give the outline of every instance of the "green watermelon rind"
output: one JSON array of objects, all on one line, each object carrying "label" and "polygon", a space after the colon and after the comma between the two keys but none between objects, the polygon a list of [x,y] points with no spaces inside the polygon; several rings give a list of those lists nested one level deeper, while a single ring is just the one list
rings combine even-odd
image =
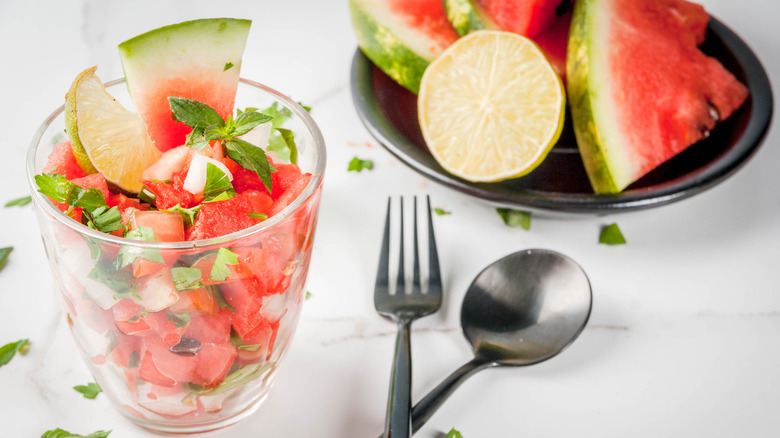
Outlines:
[{"label": "green watermelon rind", "polygon": [[390,28],[379,23],[377,19],[368,12],[360,0],[350,0],[350,13],[353,26],[361,51],[377,66],[395,81],[415,94],[419,92],[420,81],[425,70],[433,59],[415,51]]},{"label": "green watermelon rind", "polygon": [[447,18],[460,37],[474,31],[484,29],[495,30],[499,30],[498,27],[485,17],[481,16],[476,5],[473,0],[443,0]]},{"label": "green watermelon rind", "polygon": [[[598,7],[598,0],[579,0],[575,5],[570,28],[566,59],[567,91],[575,137],[589,179],[595,193],[600,194],[618,193],[627,185],[619,182],[622,178],[616,174],[621,168],[615,161],[620,146],[610,147],[615,141],[616,132],[606,132],[604,120],[609,118],[609,110],[598,100],[607,93],[608,86],[601,77],[603,72],[599,71],[595,61],[598,48],[595,44],[588,44],[596,37],[589,32],[595,31],[599,25],[596,21],[598,14],[591,12]],[[608,149],[614,154],[607,154]]]}]

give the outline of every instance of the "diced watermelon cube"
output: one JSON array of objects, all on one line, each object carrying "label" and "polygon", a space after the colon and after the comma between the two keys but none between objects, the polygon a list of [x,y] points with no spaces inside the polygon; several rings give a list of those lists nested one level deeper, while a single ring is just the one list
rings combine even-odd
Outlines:
[{"label": "diced watermelon cube", "polygon": [[145,181],[159,181],[163,182],[171,180],[173,175],[183,170],[188,166],[193,154],[196,151],[188,146],[183,145],[164,152],[162,156],[154,163],[148,167],[142,172],[141,179]]},{"label": "diced watermelon cube", "polygon": [[[166,417],[178,417],[195,412],[199,408],[195,400],[182,400],[183,394],[187,393],[182,384],[172,385],[158,385],[151,383],[141,383],[137,385],[137,396],[138,404],[145,409],[158,415]],[[140,413],[126,405],[124,407],[125,411],[134,416]],[[140,419],[148,421],[143,414]]]},{"label": "diced watermelon cube", "polygon": [[212,343],[216,344],[223,343],[229,343],[230,339],[231,326],[233,315],[232,311],[226,308],[221,310],[216,315],[210,315],[206,314],[193,316],[184,334],[185,337],[197,340],[202,343]]},{"label": "diced watermelon cube", "polygon": [[269,217],[278,213],[292,203],[303,191],[309,183],[312,177],[311,173],[307,173],[302,175],[291,183],[275,201],[269,210]]},{"label": "diced watermelon cube", "polygon": [[75,184],[83,188],[95,188],[99,190],[103,195],[104,199],[108,201],[110,199],[111,193],[108,188],[106,180],[104,176],[100,173],[93,174],[71,180]]},{"label": "diced watermelon cube", "polygon": [[125,335],[121,332],[113,332],[116,340],[116,346],[112,349],[108,355],[108,359],[116,365],[127,368],[134,367],[138,367],[140,364],[140,355],[139,351],[140,343],[140,338],[136,336]]},{"label": "diced watermelon cube", "polygon": [[262,315],[261,311],[263,296],[267,294],[266,285],[256,276],[238,281],[221,285],[220,287],[226,300],[236,311],[233,315],[232,326],[236,333],[243,339],[253,336],[265,326],[269,324]]},{"label": "diced watermelon cube", "polygon": [[188,290],[178,292],[179,299],[176,303],[169,307],[169,311],[176,313],[190,313],[196,315],[200,314],[215,315],[218,308],[212,295],[206,288],[199,288],[197,289]]},{"label": "diced watermelon cube", "polygon": [[277,199],[295,183],[295,182],[302,177],[302,173],[297,165],[293,164],[278,163],[274,163],[276,170],[272,175],[273,191],[272,195],[275,201]]},{"label": "diced watermelon cube", "polygon": [[123,333],[127,335],[136,334],[149,331],[151,327],[141,315],[143,308],[130,298],[124,298],[117,302],[111,309],[113,313],[114,321],[117,328]]},{"label": "diced watermelon cube", "polygon": [[143,351],[139,373],[139,377],[145,381],[163,386],[173,386],[178,383],[189,382],[192,380],[197,362],[196,356],[189,356],[181,355],[170,352],[166,343],[156,336],[147,336],[143,338],[142,347]]},{"label": "diced watermelon cube", "polygon": [[263,325],[251,335],[241,340],[244,345],[253,348],[239,349],[237,362],[244,364],[255,363],[260,360],[267,360],[272,352],[273,346],[278,331],[279,323]]},{"label": "diced watermelon cube", "polygon": [[166,347],[170,347],[179,343],[186,329],[186,326],[179,327],[174,320],[169,318],[166,312],[156,312],[147,314],[144,319],[149,325],[151,329],[148,336],[160,339]]},{"label": "diced watermelon cube", "polygon": [[[231,171],[233,175],[232,184],[237,193],[241,193],[247,190],[253,190],[269,194],[268,190],[260,179],[256,172],[244,168],[240,166],[236,166],[235,169]],[[273,179],[273,173],[272,176],[272,188],[274,188]]]},{"label": "diced watermelon cube", "polygon": [[155,195],[155,206],[159,209],[168,209],[178,205],[184,208],[189,208],[199,203],[201,198],[183,189],[183,185],[188,169],[187,165],[182,170],[171,175],[170,182],[160,181],[150,181],[146,180],[142,181],[145,187]]},{"label": "diced watermelon cube", "polygon": [[237,356],[237,349],[229,343],[202,343],[201,349],[197,354],[197,363],[192,382],[207,387],[214,387],[224,380]]},{"label": "diced watermelon cube", "polygon": [[259,223],[261,219],[251,217],[247,214],[251,212],[266,214],[267,210],[270,205],[270,198],[267,194],[252,190],[247,190],[228,200],[206,203],[202,205],[195,222],[188,231],[188,240],[207,239],[224,235],[245,229]]},{"label": "diced watermelon cube", "polygon": [[73,153],[70,141],[65,141],[55,146],[49,157],[46,165],[43,170],[44,173],[53,173],[63,175],[66,179],[71,180],[83,177],[86,175],[84,171],[78,164]]}]

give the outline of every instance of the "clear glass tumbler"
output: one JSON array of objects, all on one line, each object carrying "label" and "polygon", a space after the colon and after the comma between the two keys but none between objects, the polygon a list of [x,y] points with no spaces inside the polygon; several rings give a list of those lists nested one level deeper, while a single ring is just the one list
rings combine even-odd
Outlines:
[{"label": "clear glass tumbler", "polygon": [[[298,164],[302,172],[313,175],[302,193],[279,213],[250,228],[218,238],[180,242],[149,242],[127,239],[96,231],[64,215],[46,196],[39,193],[33,176],[42,173],[50,152],[63,138],[65,123],[61,106],[40,127],[32,142],[27,161],[28,180],[54,282],[76,344],[94,378],[117,409],[136,424],[152,430],[173,433],[197,433],[221,428],[239,421],[255,411],[268,394],[294,332],[304,298],[304,287],[312,249],[326,155],[322,134],[309,114],[286,96],[261,84],[241,79],[235,107],[267,108],[274,103],[293,112],[283,127],[293,131],[298,148]],[[126,107],[133,108],[124,79],[106,84],[107,91]],[[216,276],[210,274],[220,256],[229,270]]]}]

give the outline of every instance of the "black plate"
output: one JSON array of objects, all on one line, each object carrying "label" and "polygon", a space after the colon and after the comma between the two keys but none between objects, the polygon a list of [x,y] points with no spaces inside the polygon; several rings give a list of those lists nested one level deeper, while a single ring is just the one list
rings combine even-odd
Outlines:
[{"label": "black plate", "polygon": [[705,42],[701,47],[704,52],[715,57],[742,82],[747,85],[750,95],[746,103],[727,120],[717,125],[708,138],[695,144],[635,182],[619,195],[597,195],[593,193],[578,152],[569,116],[560,139],[540,166],[526,176],[497,183],[472,183],[449,174],[434,159],[425,145],[417,119],[416,96],[389,78],[358,49],[354,56],[351,68],[351,85],[354,104],[365,127],[384,147],[405,163],[426,177],[459,191],[500,205],[561,212],[586,213],[606,213],[655,207],[686,198],[714,186],[734,173],[757,149],[767,132],[773,111],[773,97],[767,74],[756,56],[743,40],[718,20],[711,18]]}]

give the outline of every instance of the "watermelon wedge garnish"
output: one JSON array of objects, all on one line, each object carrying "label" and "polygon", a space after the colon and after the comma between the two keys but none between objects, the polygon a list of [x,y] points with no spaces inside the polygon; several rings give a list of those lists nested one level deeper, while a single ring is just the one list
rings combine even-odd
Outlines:
[{"label": "watermelon wedge garnish", "polygon": [[749,90],[716,60],[704,54],[697,46],[703,39],[709,17],[702,7],[683,0],[580,0],[575,5],[570,32],[567,59],[568,92],[573,124],[578,144],[589,179],[596,193],[616,193],[693,144],[706,137],[719,121],[727,119],[747,98]]},{"label": "watermelon wedge garnish", "polygon": [[242,57],[250,27],[251,20],[221,18],[189,21],[159,28],[137,36],[120,44],[118,48],[129,90],[138,111],[147,127],[148,133],[157,148],[163,152],[185,143],[185,138],[191,130],[188,126],[173,120],[167,97],[182,97],[198,101],[213,107],[224,119],[232,114],[240,71]]}]

